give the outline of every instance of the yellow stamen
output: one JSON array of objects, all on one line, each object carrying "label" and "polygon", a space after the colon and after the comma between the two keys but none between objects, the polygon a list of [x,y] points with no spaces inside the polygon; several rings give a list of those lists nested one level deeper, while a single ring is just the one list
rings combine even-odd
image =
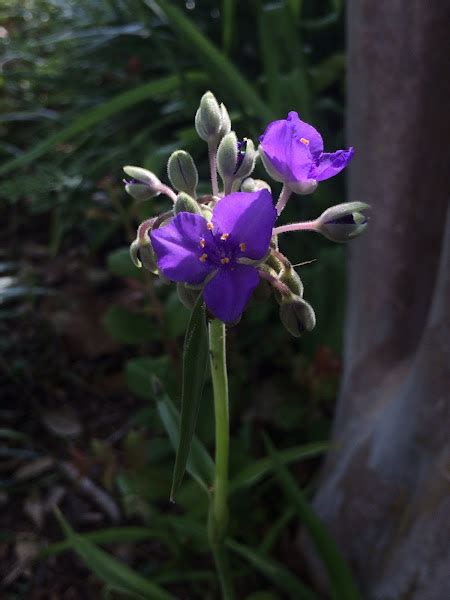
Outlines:
[{"label": "yellow stamen", "polygon": [[300,141],[305,145],[309,145],[309,143],[310,143],[308,139],[302,137],[301,139],[300,137]]},{"label": "yellow stamen", "polygon": [[246,243],[242,242],[244,243],[240,243],[239,246],[240,250],[243,252],[245,251],[247,246],[246,247]]},{"label": "yellow stamen", "polygon": [[220,239],[224,241],[228,239],[229,235],[229,233],[224,233],[222,234]]},{"label": "yellow stamen", "polygon": [[230,261],[231,260],[227,257],[225,257],[221,259],[221,263],[224,264],[228,264]]},{"label": "yellow stamen", "polygon": [[208,256],[205,252],[204,254],[201,254],[203,255],[199,257],[199,259],[201,262],[205,262]]},{"label": "yellow stamen", "polygon": [[214,228],[214,225],[210,222],[207,223],[207,227],[210,231],[211,230]]},{"label": "yellow stamen", "polygon": [[201,248],[204,248],[205,246],[205,240],[203,239],[201,239],[200,244],[199,244]]}]

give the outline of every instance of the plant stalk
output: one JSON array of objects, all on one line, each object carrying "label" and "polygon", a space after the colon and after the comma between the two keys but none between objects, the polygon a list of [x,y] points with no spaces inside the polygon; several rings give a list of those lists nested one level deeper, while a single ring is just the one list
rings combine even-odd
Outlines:
[{"label": "plant stalk", "polygon": [[228,565],[228,561],[224,544],[228,522],[228,473],[229,451],[229,418],[228,395],[228,384],[226,362],[226,335],[224,323],[214,318],[209,325],[209,336],[210,358],[214,400],[215,422],[215,479],[210,508],[208,527],[208,534],[221,585],[223,600],[234,600],[233,587]]}]

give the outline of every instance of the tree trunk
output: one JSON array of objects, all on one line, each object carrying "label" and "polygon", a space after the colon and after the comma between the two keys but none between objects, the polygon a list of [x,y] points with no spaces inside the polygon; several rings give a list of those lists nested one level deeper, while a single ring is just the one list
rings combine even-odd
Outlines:
[{"label": "tree trunk", "polygon": [[450,597],[450,214],[448,207],[450,188],[450,138],[448,25],[450,21],[450,2],[349,0],[348,5],[349,54],[348,59],[349,104],[348,109],[348,138],[357,151],[350,172],[350,199],[372,204],[372,218],[367,233],[351,245],[349,259],[349,282],[343,379],[334,430],[334,448],[326,463],[315,506],[337,540],[361,584],[365,597],[374,600],[444,600]]}]

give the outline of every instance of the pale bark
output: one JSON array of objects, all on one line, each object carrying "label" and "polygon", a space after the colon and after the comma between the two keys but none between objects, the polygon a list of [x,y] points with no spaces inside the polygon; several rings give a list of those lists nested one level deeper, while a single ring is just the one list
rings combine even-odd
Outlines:
[{"label": "pale bark", "polygon": [[448,209],[450,190],[450,138],[448,25],[450,21],[450,2],[349,0],[348,5],[348,140],[357,150],[350,171],[350,201],[359,200],[373,205],[372,218],[367,234],[353,243],[349,252],[349,280],[343,379],[334,429],[335,449],[329,455],[314,504],[351,564],[367,598],[374,600],[443,600],[450,597],[450,215]]}]

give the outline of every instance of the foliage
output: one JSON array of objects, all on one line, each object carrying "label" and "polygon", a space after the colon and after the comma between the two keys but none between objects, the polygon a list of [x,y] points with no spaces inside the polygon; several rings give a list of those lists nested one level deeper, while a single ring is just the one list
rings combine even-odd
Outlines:
[{"label": "foliage", "polygon": [[[163,167],[171,150],[182,147],[202,157],[201,174],[207,173],[207,153],[194,134],[192,118],[201,95],[208,87],[230,107],[238,132],[244,120],[255,141],[271,117],[283,117],[293,108],[321,130],[330,148],[343,147],[343,19],[340,1],[214,1],[196,2],[112,0],[70,2],[47,0],[6,1],[0,8],[0,17],[7,33],[0,41],[3,46],[3,74],[1,80],[0,210],[22,231],[47,246],[52,257],[68,257],[73,248],[84,248],[91,264],[108,273],[103,293],[105,309],[100,320],[116,347],[116,369],[123,363],[125,378],[139,409],[123,418],[130,423],[126,436],[117,443],[89,439],[83,451],[101,466],[102,485],[114,495],[128,521],[146,526],[77,534],[66,527],[67,540],[53,551],[76,547],[84,562],[97,561],[97,575],[122,591],[124,570],[115,571],[114,544],[136,542],[145,557],[131,565],[141,574],[134,584],[162,586],[176,597],[188,588],[193,597],[214,598],[217,591],[202,524],[206,513],[205,493],[196,485],[211,482],[211,384],[207,378],[198,414],[197,434],[186,468],[189,474],[178,491],[176,508],[167,504],[178,437],[181,358],[174,349],[186,329],[189,315],[168,287],[157,285],[133,266],[125,248],[135,234],[136,221],[164,209],[164,200],[155,199],[135,211],[122,189],[122,165],[132,162],[149,168],[165,180]],[[272,460],[264,451],[260,430],[267,429],[279,447],[278,459],[294,466],[301,485],[311,483],[319,457],[325,450],[338,380],[344,294],[343,250],[311,235],[301,245],[286,236],[287,252],[299,262],[318,259],[300,271],[319,320],[313,335],[293,342],[277,323],[276,309],[259,297],[241,323],[229,332],[232,440],[230,489],[232,509],[230,550],[241,595],[265,591],[268,597],[314,598],[292,558],[297,510],[294,496],[281,499]],[[15,345],[13,336],[6,335],[24,312],[16,294],[13,306],[5,295],[0,306],[3,351],[10,356],[8,376],[21,393],[29,390],[24,383],[27,373],[39,373],[26,362],[40,362]],[[343,192],[340,181],[324,184],[306,205],[294,198],[286,211],[286,220],[315,217]],[[23,248],[12,248],[14,287],[33,309],[44,295],[59,291],[24,272],[15,279]],[[21,439],[22,431],[3,429],[14,451],[40,453],[39,442]],[[58,381],[71,385],[70,365],[56,363]],[[71,457],[69,441],[57,450]],[[39,475],[35,484],[38,491],[48,483]],[[7,488],[26,493],[15,481]],[[109,544],[107,553],[92,544]],[[163,387],[152,385],[152,378],[161,380]]]}]

